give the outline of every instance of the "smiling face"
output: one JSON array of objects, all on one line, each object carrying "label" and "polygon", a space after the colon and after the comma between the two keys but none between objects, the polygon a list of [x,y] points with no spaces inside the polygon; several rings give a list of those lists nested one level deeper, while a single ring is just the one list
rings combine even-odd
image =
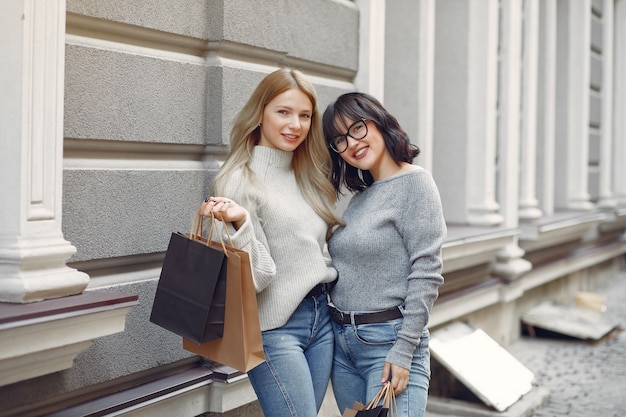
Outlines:
[{"label": "smiling face", "polygon": [[311,120],[313,113],[313,106],[311,101],[307,95],[298,89],[293,88],[283,92],[272,99],[264,108],[261,126],[260,145],[282,150],[292,152],[306,139],[311,125]]},{"label": "smiling face", "polygon": [[[384,139],[377,127],[372,121],[366,119],[367,133],[362,139],[357,140],[347,135],[348,146],[346,150],[340,154],[341,158],[350,165],[362,170],[370,171],[374,180],[379,180],[391,175],[397,171],[398,165],[393,159],[386,147]],[[351,125],[356,121],[348,121],[347,126]],[[337,119],[336,124],[343,123]],[[349,128],[345,127],[346,131]]]}]

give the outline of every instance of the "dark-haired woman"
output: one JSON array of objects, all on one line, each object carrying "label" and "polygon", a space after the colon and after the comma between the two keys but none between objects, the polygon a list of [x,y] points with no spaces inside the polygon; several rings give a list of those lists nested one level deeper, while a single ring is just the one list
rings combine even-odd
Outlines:
[{"label": "dark-haired woman", "polygon": [[425,413],[430,374],[429,334],[427,326],[432,306],[438,295],[438,287],[443,283],[441,249],[447,232],[438,191],[430,172],[411,163],[420,151],[410,140],[395,118],[374,97],[361,93],[349,93],[341,96],[326,109],[323,118],[324,134],[331,150],[333,164],[332,181],[338,196],[344,188],[354,194],[343,216],[346,226],[337,228],[329,242],[329,249],[339,278],[331,293],[331,314],[335,336],[335,348],[332,379],[336,399],[342,411],[356,400],[364,403],[372,399],[383,383],[391,383],[395,393],[399,416],[420,417]]}]

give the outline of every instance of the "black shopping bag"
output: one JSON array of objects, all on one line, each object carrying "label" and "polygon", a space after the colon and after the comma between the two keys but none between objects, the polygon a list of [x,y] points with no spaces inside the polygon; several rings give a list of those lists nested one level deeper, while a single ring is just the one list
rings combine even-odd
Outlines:
[{"label": "black shopping bag", "polygon": [[380,389],[373,399],[365,405],[355,401],[354,405],[350,408],[345,409],[341,417],[396,417],[398,413],[395,401],[395,396],[391,383],[387,382]]},{"label": "black shopping bag", "polygon": [[388,417],[388,408],[385,408],[381,405],[377,406],[373,408],[366,409],[361,403],[356,402],[351,409],[346,409],[342,415],[342,417]]},{"label": "black shopping bag", "polygon": [[227,263],[224,251],[214,246],[207,245],[206,240],[202,242],[197,235],[172,233],[164,261],[154,300],[150,321],[178,335],[198,343],[203,343],[223,337],[226,288]]}]

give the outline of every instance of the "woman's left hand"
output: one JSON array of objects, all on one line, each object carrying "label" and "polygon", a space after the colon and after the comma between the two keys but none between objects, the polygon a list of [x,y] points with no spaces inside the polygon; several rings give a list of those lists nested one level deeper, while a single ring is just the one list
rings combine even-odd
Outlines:
[{"label": "woman's left hand", "polygon": [[392,364],[385,362],[382,377],[382,384],[390,380],[392,387],[394,390],[395,395],[399,395],[401,393],[407,388],[408,384],[410,371],[408,369]]},{"label": "woman's left hand", "polygon": [[203,202],[200,208],[200,213],[204,216],[211,216],[212,213],[219,219],[225,222],[232,222],[235,229],[239,229],[246,219],[246,213],[244,209],[235,202],[227,198],[221,197],[211,196]]}]

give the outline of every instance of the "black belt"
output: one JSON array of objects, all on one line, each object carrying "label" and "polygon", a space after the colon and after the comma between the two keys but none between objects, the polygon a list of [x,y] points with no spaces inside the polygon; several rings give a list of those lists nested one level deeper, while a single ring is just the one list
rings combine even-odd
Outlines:
[{"label": "black belt", "polygon": [[314,297],[320,296],[320,295],[324,294],[328,294],[337,281],[335,279],[335,281],[328,283],[324,283],[316,285],[314,288],[309,291],[305,298]]},{"label": "black belt", "polygon": [[[373,313],[353,314],[355,325],[376,323],[380,323],[403,317],[403,315],[399,308],[397,307],[391,309]],[[336,309],[331,307],[331,318],[335,323],[343,325],[352,323],[350,314],[346,314]]]}]

